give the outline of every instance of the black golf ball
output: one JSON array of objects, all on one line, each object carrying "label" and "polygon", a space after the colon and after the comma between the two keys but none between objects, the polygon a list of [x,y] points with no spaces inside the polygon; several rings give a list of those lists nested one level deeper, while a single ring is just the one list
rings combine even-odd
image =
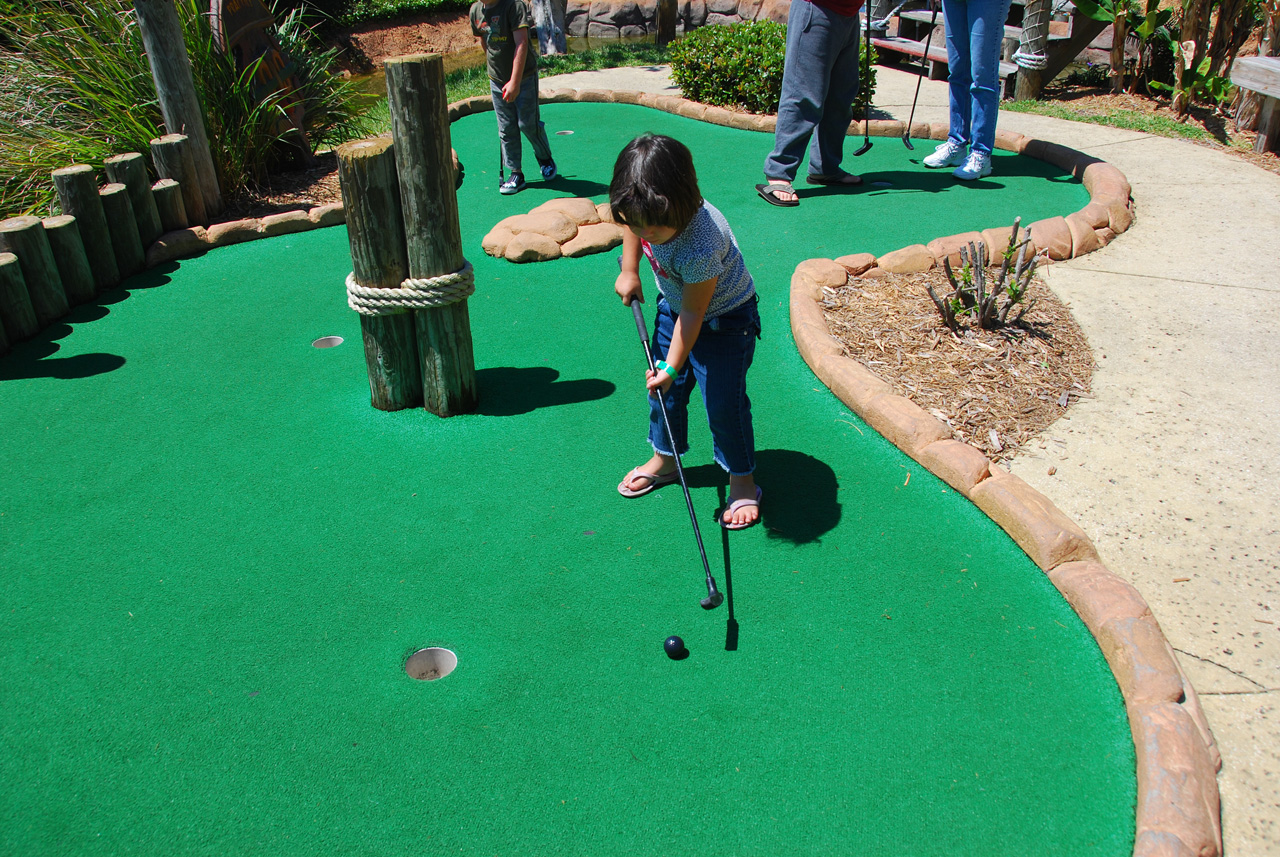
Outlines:
[{"label": "black golf ball", "polygon": [[664,650],[670,658],[677,659],[683,655],[685,651],[685,645],[681,637],[673,635],[664,640]]}]

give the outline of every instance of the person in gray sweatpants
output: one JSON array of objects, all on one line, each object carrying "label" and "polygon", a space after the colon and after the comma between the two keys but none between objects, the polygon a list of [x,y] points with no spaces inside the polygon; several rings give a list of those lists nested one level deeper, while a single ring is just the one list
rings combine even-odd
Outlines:
[{"label": "person in gray sweatpants", "polygon": [[862,179],[841,169],[844,140],[853,115],[852,104],[859,91],[859,16],[862,0],[793,0],[789,10],[783,82],[775,133],[775,147],[764,162],[764,173],[769,182],[756,187],[762,198],[774,205],[793,206],[799,202],[792,185],[805,152],[809,148],[809,183],[848,186],[860,184]]}]

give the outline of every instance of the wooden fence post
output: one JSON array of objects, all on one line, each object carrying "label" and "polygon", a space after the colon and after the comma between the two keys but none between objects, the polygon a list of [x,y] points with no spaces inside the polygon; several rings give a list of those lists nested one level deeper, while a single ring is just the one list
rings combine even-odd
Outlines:
[{"label": "wooden fence post", "polygon": [[138,234],[136,221],[125,185],[117,183],[108,183],[99,190],[105,212],[107,216],[110,235],[122,278],[126,278],[142,270],[145,265],[145,254]]},{"label": "wooden fence post", "polygon": [[40,328],[22,273],[18,258],[12,253],[0,252],[0,322],[10,343],[15,343],[29,338],[37,333]]},{"label": "wooden fence post", "polygon": [[163,233],[187,228],[189,224],[182,195],[180,184],[175,180],[170,178],[163,178],[152,184],[152,192],[153,200],[156,205]]},{"label": "wooden fence post", "polygon": [[40,326],[45,327],[69,312],[69,305],[41,219],[33,216],[19,216],[0,222],[0,250],[7,251],[17,256],[30,299]]},{"label": "wooden fence post", "polygon": [[70,215],[59,215],[43,219],[43,226],[69,302],[79,304],[93,300],[96,291],[94,280],[76,218]]},{"label": "wooden fence post", "polygon": [[108,158],[104,163],[105,171],[112,182],[120,183],[126,186],[137,224],[138,232],[144,249],[150,246],[162,233],[159,215],[153,198],[145,160],[140,153],[127,153]]},{"label": "wooden fence post", "polygon": [[[338,171],[349,237],[355,283],[366,288],[398,288],[408,274],[408,260],[392,139],[384,137],[347,143],[337,147]],[[386,411],[422,406],[424,399],[413,312],[406,309],[382,315],[359,315],[373,407]]]},{"label": "wooden fence post", "polygon": [[53,178],[63,213],[76,217],[94,278],[95,287],[99,293],[120,283],[120,275],[94,172],[89,165],[74,165],[53,171]]},{"label": "wooden fence post", "polygon": [[134,6],[166,128],[171,133],[181,133],[191,138],[193,146],[194,180],[199,188],[203,203],[203,210],[215,217],[222,209],[221,195],[207,137],[203,113],[196,94],[180,19],[173,0],[134,0]]},{"label": "wooden fence post", "polygon": [[[397,170],[400,184],[410,278],[427,279],[460,271],[466,262],[462,251],[442,57],[438,53],[389,59],[384,64]],[[446,416],[474,411],[478,404],[474,357],[466,299],[448,305],[415,311],[418,346],[421,360],[425,407],[437,415]]]},{"label": "wooden fence post", "polygon": [[150,141],[151,152],[159,176],[175,180],[180,187],[186,216],[190,223],[208,226],[210,215],[205,205],[205,200],[200,190],[192,157],[192,146],[189,138],[180,134],[168,134]]}]

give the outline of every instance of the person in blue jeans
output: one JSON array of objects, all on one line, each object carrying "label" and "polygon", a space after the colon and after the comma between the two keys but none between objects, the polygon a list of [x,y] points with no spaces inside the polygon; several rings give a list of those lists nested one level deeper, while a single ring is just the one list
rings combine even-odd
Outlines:
[{"label": "person in blue jeans", "polygon": [[767,183],[755,186],[760,196],[772,205],[793,206],[800,204],[793,185],[807,147],[809,151],[808,182],[812,184],[850,186],[861,184],[861,178],[841,169],[844,142],[853,114],[852,104],[858,93],[860,64],[858,13],[863,0],[792,0],[788,16],[783,82],[775,130],[775,147],[763,163]]},{"label": "person in blue jeans", "polygon": [[949,68],[949,137],[922,161],[927,168],[956,167],[952,174],[960,180],[973,180],[990,175],[1000,95],[999,64],[1005,24],[1011,0],[942,0]]},{"label": "person in blue jeans", "polygon": [[536,52],[530,44],[530,14],[524,0],[476,0],[469,11],[472,30],[486,50],[487,68],[491,83],[491,95],[498,124],[502,163],[508,172],[508,178],[498,187],[501,194],[515,194],[526,187],[521,165],[522,158],[521,133],[531,141],[543,180],[550,181],[556,177],[557,171],[539,110],[539,94]]},{"label": "person in blue jeans", "polygon": [[[644,299],[639,270],[641,257],[648,259],[659,294],[652,339],[657,369],[646,371],[646,385],[650,393],[648,439],[654,453],[647,462],[631,470],[617,487],[624,497],[638,497],[677,479],[675,455],[688,452],[688,402],[695,386],[701,387],[712,436],[715,461],[729,473],[729,504],[717,514],[723,528],[740,530],[758,523],[761,490],[754,481],[755,459],[753,423],[745,382],[761,327],[755,288],[732,231],[722,214],[701,196],[690,150],[672,137],[645,134],[631,141],[617,158],[610,187],[610,204],[614,220],[625,226],[620,271],[614,288],[626,306]],[[676,447],[671,450],[662,419],[658,396],[663,397]]]}]

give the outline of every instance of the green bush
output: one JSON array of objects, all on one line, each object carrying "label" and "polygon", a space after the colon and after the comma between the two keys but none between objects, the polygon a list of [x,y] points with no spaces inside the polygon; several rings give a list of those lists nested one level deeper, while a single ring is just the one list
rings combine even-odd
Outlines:
[{"label": "green bush", "polygon": [[[704,103],[756,113],[776,113],[780,99],[785,55],[786,26],[770,21],[754,21],[725,26],[715,25],[702,27],[687,35],[670,50],[672,77],[687,98]],[[865,51],[861,58],[861,88],[853,106],[855,115],[860,115],[875,89],[875,48],[870,51],[870,66]]]}]

